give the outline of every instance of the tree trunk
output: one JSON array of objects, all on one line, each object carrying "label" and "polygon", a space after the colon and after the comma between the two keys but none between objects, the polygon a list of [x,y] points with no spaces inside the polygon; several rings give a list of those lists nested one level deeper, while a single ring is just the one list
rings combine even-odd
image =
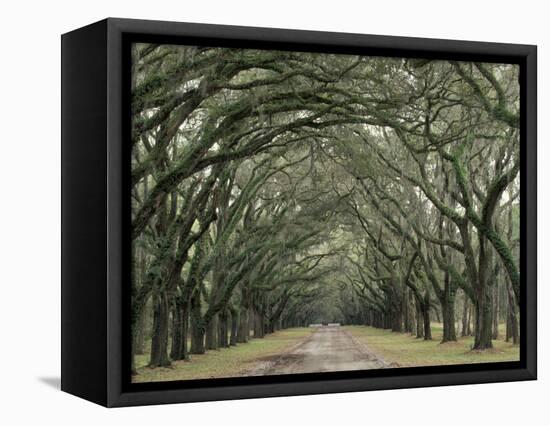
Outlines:
[{"label": "tree trunk", "polygon": [[391,328],[392,332],[403,332],[403,318],[402,313],[399,309],[398,311],[394,312],[392,316],[391,317]]},{"label": "tree trunk", "polygon": [[424,333],[423,331],[424,336],[424,340],[432,340],[431,326],[430,321],[430,311],[429,307],[423,307],[422,312],[423,317]]},{"label": "tree trunk", "polygon": [[419,302],[417,300],[416,305],[416,337],[419,338],[423,338],[424,336],[424,332],[423,319],[422,310]]},{"label": "tree trunk", "polygon": [[463,305],[462,319],[462,323],[461,336],[464,337],[468,335],[469,319],[469,301],[466,294],[464,294]]},{"label": "tree trunk", "polygon": [[168,298],[166,292],[163,292],[155,297],[153,321],[153,334],[151,346],[151,356],[149,366],[152,367],[163,367],[171,365],[168,356],[168,331],[169,311]]},{"label": "tree trunk", "polygon": [[455,322],[455,304],[454,297],[446,299],[444,303],[442,303],[441,308],[443,319],[443,334],[442,343],[453,341],[457,341]]},{"label": "tree trunk", "polygon": [[511,329],[512,326],[511,317],[510,307],[509,306],[507,307],[506,320],[506,321],[505,341],[508,342],[509,342],[512,336]]},{"label": "tree trunk", "polygon": [[518,314],[519,310],[516,302],[514,293],[508,280],[507,281],[508,307],[507,335],[511,338],[514,345],[519,344],[519,337]]},{"label": "tree trunk", "polygon": [[170,354],[170,358],[173,360],[179,360],[183,358],[183,344],[182,327],[183,323],[182,316],[182,312],[180,304],[176,302],[174,307],[172,311],[172,342]]},{"label": "tree trunk", "polygon": [[475,310],[475,326],[474,350],[483,350],[492,348],[492,325],[492,289],[488,284],[488,275],[491,263],[491,251],[486,246],[487,240],[481,236],[479,240],[480,245],[479,250],[478,282],[475,288],[476,293]]},{"label": "tree trunk", "polygon": [[474,344],[473,349],[476,350],[492,349],[492,305],[490,288],[484,286],[479,293],[479,297],[475,304],[475,317],[476,323]]},{"label": "tree trunk", "polygon": [[256,311],[255,311],[254,332],[254,337],[257,338],[263,338],[265,334],[264,329],[264,319],[262,315]]},{"label": "tree trunk", "polygon": [[230,336],[229,345],[232,346],[237,346],[239,323],[239,315],[237,309],[232,309],[231,312],[231,321]]},{"label": "tree trunk", "polygon": [[133,345],[133,353],[136,355],[140,355],[144,354],[145,348],[145,320],[146,316],[145,307],[143,307],[140,312],[139,318],[137,322],[137,328],[133,334],[134,338]]},{"label": "tree trunk", "polygon": [[[142,292],[138,298],[132,298],[131,317],[131,322],[132,344],[133,346],[137,338],[137,335],[141,332],[143,337],[143,329],[144,323],[140,328],[139,324],[140,320],[145,318],[145,312],[150,295],[150,292]],[[131,369],[132,373],[135,373],[135,354],[134,347],[132,347],[131,352]]]},{"label": "tree trunk", "polygon": [[275,330],[274,320],[272,319],[266,319],[264,323],[265,329],[265,334],[272,334]]},{"label": "tree trunk", "polygon": [[[507,276],[505,282],[506,290],[508,297],[509,329],[510,327],[509,333],[514,345],[520,344],[519,343],[520,338],[519,333],[519,326],[518,322],[519,318],[519,311],[518,300],[515,293],[509,276]],[[513,210],[509,208],[508,215],[508,229],[507,236],[509,242],[512,242],[513,230]]]},{"label": "tree trunk", "polygon": [[239,318],[239,324],[237,340],[238,343],[247,343],[249,338],[249,325],[248,308],[242,306]]},{"label": "tree trunk", "polygon": [[229,342],[228,338],[229,326],[228,327],[229,322],[227,310],[222,310],[218,316],[218,346],[221,348],[229,347]]},{"label": "tree trunk", "polygon": [[209,324],[207,324],[206,329],[206,350],[213,350],[218,349],[218,316],[214,315],[211,320]]},{"label": "tree trunk", "polygon": [[201,312],[201,308],[200,293],[197,291],[192,295],[190,305],[191,303],[191,322],[190,326],[191,330],[191,354],[205,354],[205,327],[202,320]]},{"label": "tree trunk", "polygon": [[248,336],[248,340],[250,340],[250,331],[252,331],[252,337],[254,337],[256,318],[255,310],[251,307],[249,307],[248,312],[248,322],[249,320],[248,327],[249,332]]},{"label": "tree trunk", "polygon": [[182,325],[181,323],[182,331],[182,335],[181,358],[179,359],[185,360],[189,360],[188,336],[189,326],[189,303],[187,303],[184,310],[182,310]]},{"label": "tree trunk", "polygon": [[495,281],[493,284],[493,313],[492,338],[494,340],[498,339],[499,333],[498,327],[499,325],[499,290],[498,281],[495,276]]},{"label": "tree trunk", "polygon": [[171,360],[184,360],[188,359],[187,336],[187,319],[188,315],[187,304],[181,300],[177,302],[172,314],[172,345],[170,355]]},{"label": "tree trunk", "polygon": [[473,309],[473,305],[469,300],[468,303],[468,311],[467,330],[467,334],[468,336],[472,336],[473,335],[472,328],[472,315],[475,315],[475,313]]},{"label": "tree trunk", "polygon": [[410,297],[410,292],[406,288],[403,299],[404,303],[403,302],[404,324],[404,331],[407,333],[412,333],[414,327],[413,322],[414,322],[411,308]]},{"label": "tree trunk", "polygon": [[189,351],[193,354],[204,354],[206,349],[205,346],[205,328],[197,324],[191,324],[191,351]]}]

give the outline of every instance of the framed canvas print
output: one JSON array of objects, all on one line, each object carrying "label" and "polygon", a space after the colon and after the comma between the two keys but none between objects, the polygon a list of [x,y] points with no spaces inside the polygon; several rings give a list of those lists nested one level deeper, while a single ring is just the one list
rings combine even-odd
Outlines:
[{"label": "framed canvas print", "polygon": [[102,405],[120,406],[536,379],[536,46],[115,19],[107,19],[62,36],[62,389]]}]

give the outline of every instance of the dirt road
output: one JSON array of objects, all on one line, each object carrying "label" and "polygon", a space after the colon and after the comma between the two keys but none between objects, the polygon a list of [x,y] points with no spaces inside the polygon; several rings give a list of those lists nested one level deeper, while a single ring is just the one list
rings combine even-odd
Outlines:
[{"label": "dirt road", "polygon": [[318,327],[312,334],[285,353],[262,360],[252,371],[248,371],[246,375],[261,375],[290,374],[333,371],[344,371],[385,368],[386,364],[368,351],[366,347],[353,339],[351,335],[340,327],[325,327]]}]

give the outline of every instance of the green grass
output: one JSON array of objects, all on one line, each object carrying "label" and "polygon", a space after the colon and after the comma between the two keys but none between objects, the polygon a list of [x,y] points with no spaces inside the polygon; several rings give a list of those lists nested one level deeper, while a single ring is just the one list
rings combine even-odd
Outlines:
[{"label": "green grass", "polygon": [[[494,349],[483,351],[472,351],[473,337],[459,337],[457,342],[440,343],[444,331],[441,323],[432,323],[432,341],[426,341],[404,333],[397,333],[386,330],[363,326],[349,326],[345,327],[357,340],[366,345],[369,350],[390,364],[396,364],[401,367],[479,363],[490,362],[519,361],[519,346],[515,346],[500,339],[493,340]],[[504,324],[499,327],[500,337],[505,334]]]},{"label": "green grass", "polygon": [[191,355],[191,361],[175,361],[170,368],[151,368],[145,367],[149,359],[149,354],[136,356],[137,375],[133,376],[132,382],[144,382],[182,380],[228,377],[238,376],[255,365],[259,358],[268,357],[285,351],[313,332],[310,328],[295,328],[275,332],[261,339],[251,339],[248,343],[240,344],[234,347],[224,348],[218,350],[208,351],[202,355]]}]

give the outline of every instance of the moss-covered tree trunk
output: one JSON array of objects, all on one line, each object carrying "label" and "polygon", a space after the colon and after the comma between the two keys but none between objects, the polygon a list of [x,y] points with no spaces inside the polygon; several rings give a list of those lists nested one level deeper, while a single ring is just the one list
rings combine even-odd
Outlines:
[{"label": "moss-covered tree trunk", "polygon": [[201,307],[200,292],[196,290],[191,298],[190,306],[191,304],[191,322],[190,326],[191,336],[191,345],[190,352],[193,354],[205,354],[205,328],[204,324],[202,320],[201,311]]},{"label": "moss-covered tree trunk", "polygon": [[454,284],[450,278],[448,272],[445,272],[444,287],[442,294],[440,296],[440,301],[443,324],[443,332],[442,343],[449,342],[457,340],[455,321],[455,312],[456,290]]},{"label": "moss-covered tree trunk", "polygon": [[[519,344],[519,312],[518,299],[517,299],[511,282],[509,277],[506,277],[505,282],[505,286],[507,297],[507,315],[508,319],[507,324],[507,337],[511,338],[514,345]],[[511,243],[513,239],[513,210],[510,208],[507,215],[508,221],[507,239]]]},{"label": "moss-covered tree trunk", "polygon": [[144,305],[144,307],[139,314],[139,318],[137,322],[135,332],[133,335],[133,344],[132,348],[135,355],[140,355],[144,354],[145,348],[145,319],[147,315],[146,309]]},{"label": "moss-covered tree trunk", "polygon": [[481,350],[493,348],[492,341],[492,310],[491,289],[485,285],[479,292],[475,304],[474,302],[475,316],[475,333],[473,350]]},{"label": "moss-covered tree trunk", "polygon": [[248,315],[249,309],[246,307],[242,307],[239,316],[239,323],[237,339],[237,343],[247,343],[249,339],[249,319]]},{"label": "moss-covered tree trunk", "polygon": [[443,320],[443,332],[442,343],[458,340],[457,339],[455,323],[455,308],[454,297],[451,301],[447,301],[441,305]]},{"label": "moss-covered tree trunk", "polygon": [[467,327],[468,325],[467,334],[468,336],[472,336],[474,334],[473,331],[473,326],[475,326],[475,313],[473,303],[469,302],[468,316]]},{"label": "moss-covered tree trunk", "polygon": [[180,300],[176,302],[176,303],[172,313],[172,342],[170,354],[170,358],[173,360],[184,360],[188,359],[188,355],[187,340],[188,336],[187,331],[188,313],[187,304]]},{"label": "moss-covered tree trunk", "polygon": [[169,329],[168,325],[169,321],[169,306],[168,297],[165,291],[161,291],[160,294],[155,295],[154,300],[153,329],[153,333],[151,347],[151,356],[149,364],[150,367],[163,367],[171,365],[168,355],[168,337]]},{"label": "moss-covered tree trunk", "polygon": [[424,336],[424,318],[422,312],[421,303],[417,301],[416,304],[416,338],[423,338]]},{"label": "moss-covered tree trunk", "polygon": [[231,346],[235,346],[237,345],[238,337],[238,331],[240,322],[239,317],[239,311],[236,309],[232,308],[230,311],[230,316],[231,320],[230,325],[230,334],[229,345]]},{"label": "moss-covered tree trunk", "polygon": [[228,337],[229,331],[229,316],[227,310],[222,310],[218,316],[218,346],[221,348],[229,347],[229,341]]},{"label": "moss-covered tree trunk", "polygon": [[492,348],[492,333],[493,321],[492,313],[493,303],[492,296],[493,291],[488,282],[488,275],[491,263],[491,254],[490,249],[487,245],[487,240],[480,235],[479,242],[480,242],[479,251],[478,274],[478,282],[474,284],[476,297],[474,303],[475,313],[474,350],[483,350]]},{"label": "moss-covered tree trunk", "polygon": [[469,301],[468,297],[464,292],[462,315],[462,319],[461,336],[464,337],[468,335],[469,321]]},{"label": "moss-covered tree trunk", "polygon": [[207,350],[214,350],[218,349],[218,316],[216,313],[212,318],[206,326],[205,346]]},{"label": "moss-covered tree trunk", "polygon": [[[499,335],[499,283],[498,276],[499,275],[495,274],[494,281],[492,286],[493,290],[493,311],[492,315],[493,319],[492,332],[492,339],[494,340],[498,339]],[[498,269],[495,271],[498,272]]]},{"label": "moss-covered tree trunk", "polygon": [[181,306],[178,306],[178,303],[174,303],[174,306],[172,310],[171,338],[172,340],[170,354],[170,358],[173,360],[179,360],[183,358],[183,338],[182,334],[183,330],[183,322]]},{"label": "moss-covered tree trunk", "polygon": [[403,299],[404,325],[404,331],[407,333],[413,333],[414,327],[414,317],[411,305],[411,299],[410,290],[406,287],[405,292]]},{"label": "moss-covered tree trunk", "polygon": [[423,336],[424,340],[432,340],[431,324],[430,313],[430,296],[427,290],[422,300],[421,306],[421,310],[423,321]]},{"label": "moss-covered tree trunk", "polygon": [[391,325],[391,330],[394,332],[403,332],[403,317],[401,309],[396,309],[392,314],[390,317]]},{"label": "moss-covered tree trunk", "polygon": [[265,329],[264,318],[262,314],[255,310],[254,325],[254,337],[257,338],[263,338],[265,335]]},{"label": "moss-covered tree trunk", "polygon": [[423,322],[423,336],[424,340],[432,340],[431,326],[430,315],[430,309],[428,308],[423,308],[422,310]]},{"label": "moss-covered tree trunk", "polygon": [[516,302],[514,293],[508,280],[507,285],[508,303],[507,318],[508,316],[507,325],[507,340],[508,342],[511,338],[514,345],[519,344],[519,326],[518,322],[519,318],[519,308]]},{"label": "moss-covered tree trunk", "polygon": [[204,354],[206,349],[205,346],[205,329],[199,324],[193,323],[190,328],[191,332],[191,343],[190,354]]},{"label": "moss-covered tree trunk", "polygon": [[182,343],[181,348],[182,351],[180,359],[185,360],[189,360],[189,349],[188,345],[189,333],[189,304],[187,303],[184,308],[182,315],[182,325],[181,323],[182,331]]}]

